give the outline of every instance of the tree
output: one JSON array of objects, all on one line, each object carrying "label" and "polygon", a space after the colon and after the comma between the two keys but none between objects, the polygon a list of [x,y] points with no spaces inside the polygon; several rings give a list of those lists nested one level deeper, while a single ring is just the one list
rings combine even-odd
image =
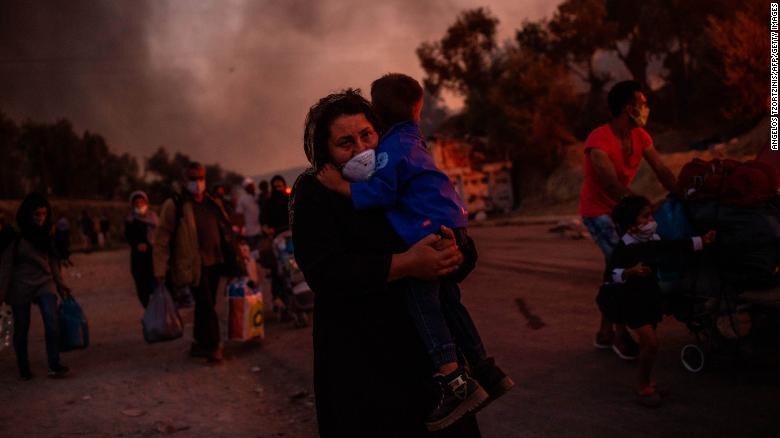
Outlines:
[{"label": "tree", "polygon": [[0,174],[0,198],[15,198],[23,196],[24,192],[22,168],[24,159],[23,150],[19,147],[18,140],[20,132],[19,128],[14,121],[2,113],[0,113],[0,154],[3,158],[3,170]]},{"label": "tree", "polygon": [[[536,180],[554,168],[560,161],[564,144],[572,140],[565,125],[575,96],[568,72],[564,65],[538,47],[548,43],[548,38],[540,33],[541,28],[528,28],[521,41],[528,41],[528,45],[519,44],[498,48],[495,42],[497,19],[491,16],[487,10],[481,8],[462,12],[439,43],[424,43],[417,52],[426,75],[426,88],[436,97],[444,88],[465,97],[464,110],[447,126],[459,126],[464,136],[485,138],[488,159],[511,160],[514,164],[516,188],[526,193],[534,189],[534,184],[525,182]],[[532,49],[531,42],[538,45]],[[532,30],[538,38],[534,40]]]},{"label": "tree", "polygon": [[726,92],[721,100],[722,114],[728,119],[752,120],[766,113],[767,109],[768,88],[766,82],[766,72],[770,62],[769,56],[770,52],[769,40],[766,28],[765,3],[758,0],[751,0],[744,8],[729,18],[718,18],[710,16],[708,19],[707,34],[717,55],[718,61],[714,70],[725,86]]},{"label": "tree", "polygon": [[423,106],[421,114],[420,128],[423,135],[429,135],[434,133],[448,117],[449,113],[446,107],[442,103],[441,98],[434,96],[427,92],[425,92],[423,96]]},{"label": "tree", "polygon": [[529,23],[518,33],[517,38],[521,45],[528,45],[529,33],[539,39],[548,38],[547,52],[555,58],[562,59],[571,72],[577,76],[589,86],[590,93],[598,94],[602,92],[604,86],[614,78],[610,73],[597,70],[594,63],[596,55],[599,51],[609,49],[617,37],[618,27],[615,23],[607,20],[607,10],[605,0],[567,0],[559,6],[547,27],[550,31],[545,31],[542,24]]},{"label": "tree", "polygon": [[[500,54],[496,40],[496,32],[498,21],[487,8],[477,8],[462,12],[440,41],[433,43],[423,43],[416,51],[426,75],[424,84],[427,91],[437,97],[441,95],[442,90],[446,90],[464,98],[465,106],[471,108],[486,108],[490,104],[485,100],[499,72],[497,68],[497,58]],[[467,111],[466,122],[474,135],[485,135],[486,112]]]}]

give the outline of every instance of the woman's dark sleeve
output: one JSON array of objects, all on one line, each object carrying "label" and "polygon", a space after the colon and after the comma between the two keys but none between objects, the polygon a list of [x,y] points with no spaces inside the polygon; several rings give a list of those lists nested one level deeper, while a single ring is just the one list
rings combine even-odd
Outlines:
[{"label": "woman's dark sleeve", "polygon": [[349,251],[338,231],[339,227],[336,221],[336,216],[324,187],[312,176],[307,175],[300,178],[295,188],[294,200],[292,204],[292,231],[296,260],[312,290],[316,293],[324,292],[346,296],[366,294],[384,290],[390,269],[392,254],[361,254]]}]

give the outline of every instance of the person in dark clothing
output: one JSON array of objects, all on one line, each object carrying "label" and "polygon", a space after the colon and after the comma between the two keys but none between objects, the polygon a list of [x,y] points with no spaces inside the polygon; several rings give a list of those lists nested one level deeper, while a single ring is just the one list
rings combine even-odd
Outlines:
[{"label": "person in dark clothing", "polygon": [[63,280],[60,269],[60,263],[51,236],[51,210],[47,200],[41,195],[33,193],[24,198],[17,212],[16,221],[21,235],[8,245],[3,254],[0,266],[0,300],[4,300],[11,305],[14,319],[14,348],[21,379],[29,380],[33,377],[29,363],[28,348],[28,336],[31,317],[31,304],[36,304],[39,308],[44,324],[49,377],[62,377],[70,370],[59,361],[59,325],[57,307],[57,294],[64,299],[70,296],[70,290]]},{"label": "person in dark clothing", "polygon": [[97,244],[97,235],[95,229],[95,224],[94,222],[86,210],[83,210],[79,223],[85,248],[87,252],[91,251]]},{"label": "person in dark clothing", "polygon": [[265,210],[266,212],[268,202],[271,196],[269,182],[266,180],[262,180],[258,183],[258,187],[259,193],[257,199],[259,210],[259,214],[258,218],[262,228],[264,224],[263,221],[265,218]]},{"label": "person in dark clothing", "polygon": [[231,199],[227,192],[227,188],[225,183],[220,182],[212,186],[211,193],[212,198],[223,208],[227,214],[229,218],[233,218],[235,214],[235,210]]},{"label": "person in dark clothing", "polygon": [[111,247],[110,229],[111,227],[109,219],[104,216],[99,219],[99,235],[98,239],[100,247]]},{"label": "person in dark clothing", "polygon": [[[420,133],[419,122],[423,104],[423,89],[415,79],[403,74],[390,73],[374,81],[371,86],[372,106],[387,129],[380,139],[376,150],[368,149],[347,162],[342,171],[329,164],[318,174],[318,179],[328,188],[350,198],[356,209],[382,208],[396,231],[409,247],[444,226],[453,230],[452,237],[461,248],[474,245],[467,232],[468,212],[448,176],[437,167]],[[460,300],[460,295],[448,293],[458,290],[443,284],[453,279],[443,278],[432,280],[408,279],[408,307],[431,359],[433,378],[444,392],[425,424],[431,430],[441,429],[503,395],[514,386],[514,382],[488,357],[480,335],[467,309]],[[458,366],[458,349],[465,356],[472,369]],[[371,156],[378,157],[381,165],[364,165],[367,156],[372,164]]]},{"label": "person in dark clothing", "polygon": [[662,319],[661,296],[656,274],[659,265],[669,266],[680,265],[696,251],[715,240],[715,231],[711,231],[700,237],[676,241],[661,241],[659,236],[655,233],[656,227],[649,200],[641,196],[627,196],[613,209],[612,218],[621,237],[609,261],[602,286],[597,297],[597,302],[602,313],[612,322],[626,325],[639,336],[639,361],[637,385],[637,401],[641,404],[652,407],[660,405],[661,399],[655,383],[652,379],[652,371],[659,346],[655,326]]},{"label": "person in dark clothing", "polygon": [[269,186],[269,182],[266,180],[261,180],[258,184],[259,193],[258,197],[260,202],[262,200],[267,200],[270,196]]},{"label": "person in dark clothing", "polygon": [[354,436],[389,437],[480,437],[479,429],[474,415],[465,417],[448,428],[435,433],[426,431],[424,420],[432,404],[432,392],[429,384],[430,362],[406,307],[404,295],[406,278],[433,278],[453,272],[463,261],[463,256],[455,245],[435,235],[429,236],[407,250],[380,209],[356,211],[349,200],[327,189],[317,180],[315,172],[327,163],[339,166],[366,148],[375,148],[378,140],[375,129],[377,122],[368,103],[356,92],[350,90],[323,98],[308,112],[304,137],[305,153],[313,167],[299,177],[293,188],[290,217],[296,260],[315,295],[313,326],[314,358],[314,386],[319,432],[323,438]]},{"label": "person in dark clothing", "polygon": [[66,216],[62,215],[56,222],[54,236],[55,247],[62,262],[66,266],[73,265],[70,261],[70,222]]},{"label": "person in dark clothing", "polygon": [[272,191],[268,199],[265,204],[265,208],[261,210],[261,222],[266,230],[266,234],[273,237],[288,229],[289,227],[288,207],[289,201],[289,194],[286,182],[282,176],[276,175],[271,180]]},{"label": "person in dark clothing", "polygon": [[[271,194],[261,207],[261,227],[265,235],[271,241],[281,233],[289,229],[289,216],[288,212],[289,196],[286,182],[282,176],[276,174],[271,180]],[[269,260],[264,265],[270,270],[271,288],[273,300],[273,308],[275,312],[281,312],[280,319],[289,320],[286,310],[289,303],[283,290],[284,285],[271,245],[265,245],[260,256],[262,261]]]},{"label": "person in dark clothing", "polygon": [[138,297],[143,307],[146,308],[155,285],[152,256],[152,245],[158,222],[157,214],[149,209],[148,196],[142,191],[135,191],[130,196],[130,206],[131,210],[125,221],[125,237],[131,249],[131,271],[135,284]]}]

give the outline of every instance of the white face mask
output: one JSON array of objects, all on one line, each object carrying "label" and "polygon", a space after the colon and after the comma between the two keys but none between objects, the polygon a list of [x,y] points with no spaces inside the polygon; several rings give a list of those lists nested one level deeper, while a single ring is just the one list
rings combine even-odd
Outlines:
[{"label": "white face mask", "polygon": [[206,187],[205,180],[200,179],[196,181],[188,181],[186,187],[189,192],[194,195],[199,195],[205,192]]},{"label": "white face mask", "polygon": [[646,126],[650,111],[649,107],[643,106],[640,110],[635,107],[629,113],[629,115],[636,124],[640,127],[644,127]]},{"label": "white face mask", "polygon": [[375,151],[372,149],[368,149],[351,158],[343,167],[342,173],[345,178],[353,182],[359,182],[368,180],[374,172],[375,168]]},{"label": "white face mask", "polygon": [[148,210],[148,206],[146,205],[138,207],[137,208],[136,206],[134,210],[136,214],[143,216],[147,213]]},{"label": "white face mask", "polygon": [[639,232],[634,234],[635,238],[640,241],[645,242],[653,240],[656,233],[657,228],[657,224],[655,221],[651,221],[639,227]]}]

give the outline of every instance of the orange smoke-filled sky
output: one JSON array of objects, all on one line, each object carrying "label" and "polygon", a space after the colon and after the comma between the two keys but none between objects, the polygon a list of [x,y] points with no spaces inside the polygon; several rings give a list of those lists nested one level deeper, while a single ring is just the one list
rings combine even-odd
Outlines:
[{"label": "orange smoke-filled sky", "polygon": [[461,10],[485,5],[500,19],[499,40],[511,39],[522,22],[551,16],[559,1],[531,0],[497,0],[488,2],[473,0],[384,1],[338,0],[189,0],[96,2],[80,0],[52,4],[11,0],[0,3],[0,109],[18,121],[27,119],[50,122],[62,117],[70,119],[79,132],[86,129],[103,134],[115,152],[130,152],[141,159],[162,145],[171,151],[178,150],[204,162],[215,162],[249,176],[306,164],[301,145],[302,124],[309,106],[325,94],[346,87],[359,87],[366,91],[372,80],[389,71],[404,72],[422,80],[423,74],[414,51],[421,42],[440,39]]}]

